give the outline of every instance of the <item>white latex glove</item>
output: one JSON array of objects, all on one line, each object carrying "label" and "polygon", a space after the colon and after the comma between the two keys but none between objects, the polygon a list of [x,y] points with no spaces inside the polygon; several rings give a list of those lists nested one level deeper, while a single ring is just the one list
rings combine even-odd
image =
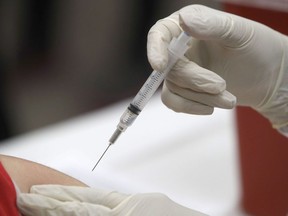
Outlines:
[{"label": "white latex glove", "polygon": [[168,60],[167,46],[172,38],[179,35],[182,29],[192,36],[191,47],[186,54],[187,58],[179,61],[167,77],[163,86],[162,99],[165,105],[177,112],[183,112],[193,114],[212,114],[214,107],[231,108],[235,106],[236,99],[233,95],[237,96],[237,105],[251,106],[269,119],[275,128],[283,129],[287,128],[288,120],[288,110],[287,106],[288,98],[288,41],[287,37],[259,23],[234,15],[199,5],[190,5],[164,19],[158,21],[150,30],[148,34],[147,51],[149,61],[154,70],[161,71],[165,68]]},{"label": "white latex glove", "polygon": [[36,186],[32,186],[30,194],[20,194],[17,199],[17,204],[20,212],[26,216],[33,216],[37,215],[46,216],[60,216],[64,215],[75,216],[117,216],[149,216],[153,215],[162,216],[206,216],[203,214],[182,206],[174,202],[164,195],[156,193],[148,194],[125,195],[114,191],[108,191],[84,187],[52,185],[38,185]]}]

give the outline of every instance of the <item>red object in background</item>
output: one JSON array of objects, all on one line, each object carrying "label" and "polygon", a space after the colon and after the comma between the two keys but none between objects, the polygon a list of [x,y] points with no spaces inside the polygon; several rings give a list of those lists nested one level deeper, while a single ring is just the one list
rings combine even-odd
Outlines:
[{"label": "red object in background", "polygon": [[16,193],[14,185],[10,177],[4,168],[1,162],[0,163],[0,215],[3,216],[20,216],[16,203]]},{"label": "red object in background", "polygon": [[[288,139],[281,135],[273,129],[268,121],[253,110],[249,108],[242,108],[237,108],[237,121],[239,141],[240,164],[242,185],[242,196],[241,201],[243,209],[248,213],[254,216],[286,216],[288,213]],[[276,30],[288,35],[288,13],[270,10],[249,7],[223,3],[225,11],[260,22],[267,25]]]}]

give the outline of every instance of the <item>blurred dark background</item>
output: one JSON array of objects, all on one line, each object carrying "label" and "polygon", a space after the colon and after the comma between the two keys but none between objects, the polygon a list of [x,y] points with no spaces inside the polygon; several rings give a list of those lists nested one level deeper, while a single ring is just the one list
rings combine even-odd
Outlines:
[{"label": "blurred dark background", "polygon": [[153,0],[100,0],[96,1],[90,0],[83,1],[77,0],[44,0],[40,1],[36,0],[1,0],[0,5],[0,33],[1,37],[0,44],[0,81],[0,139],[4,139],[80,115],[101,108],[135,94],[148,76],[151,71],[146,55],[146,37],[150,28],[157,20],[165,17],[184,6],[195,3],[199,3],[216,8],[220,7],[219,3],[209,0],[191,1],[179,0],[175,1]]}]

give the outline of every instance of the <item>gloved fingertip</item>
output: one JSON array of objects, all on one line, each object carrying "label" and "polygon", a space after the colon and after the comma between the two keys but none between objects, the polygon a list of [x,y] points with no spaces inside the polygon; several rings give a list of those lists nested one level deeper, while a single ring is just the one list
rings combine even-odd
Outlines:
[{"label": "gloved fingertip", "polygon": [[168,49],[167,51],[168,42],[165,40],[160,32],[154,32],[150,31],[148,35],[147,46],[147,54],[148,60],[150,64],[153,69],[158,71],[162,71],[166,68],[168,61]]},{"label": "gloved fingertip", "polygon": [[236,96],[235,96],[227,91],[229,94],[228,99],[229,103],[228,104],[228,108],[231,109],[235,107],[236,107],[237,101],[237,100]]},{"label": "gloved fingertip", "polygon": [[231,109],[235,107],[236,107],[237,103],[237,97],[233,95],[232,94],[230,100],[231,98]]},{"label": "gloved fingertip", "polygon": [[160,71],[160,72],[164,70],[167,66],[167,62],[162,60],[159,60],[159,61],[152,63],[151,66],[153,69],[153,70]]},{"label": "gloved fingertip", "polygon": [[237,102],[237,98],[232,94],[226,90],[222,92],[218,95],[217,99],[218,98],[215,103],[214,106],[225,109],[232,109],[236,106]]}]

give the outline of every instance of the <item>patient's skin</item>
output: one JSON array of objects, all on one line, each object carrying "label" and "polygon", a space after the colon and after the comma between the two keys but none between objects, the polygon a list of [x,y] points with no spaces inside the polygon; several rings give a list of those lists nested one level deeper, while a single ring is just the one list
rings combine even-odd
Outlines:
[{"label": "patient's skin", "polygon": [[56,184],[74,186],[88,186],[83,183],[71,177],[60,172],[40,164],[26,160],[14,157],[8,156],[0,155],[0,160],[7,172],[19,188],[21,192],[27,193],[32,185],[47,184]]}]

